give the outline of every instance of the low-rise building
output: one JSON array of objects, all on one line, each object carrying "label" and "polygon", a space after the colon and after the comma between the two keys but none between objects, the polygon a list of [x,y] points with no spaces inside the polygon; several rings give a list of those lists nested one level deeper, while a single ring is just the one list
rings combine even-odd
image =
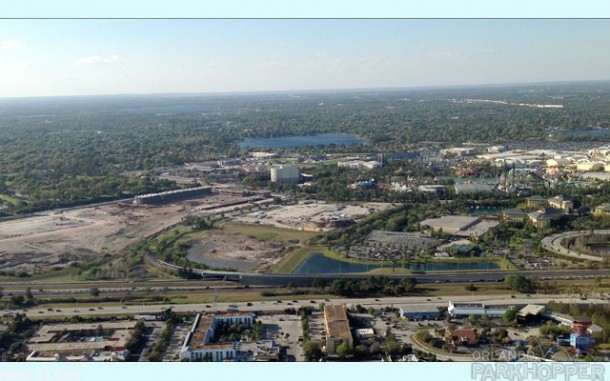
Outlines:
[{"label": "low-rise building", "polygon": [[446,330],[445,332],[445,336],[444,338],[448,345],[453,346],[474,346],[478,344],[477,335],[476,329],[470,329],[460,328],[462,329]]},{"label": "low-rise building", "polygon": [[455,193],[459,195],[464,194],[487,194],[492,193],[496,190],[493,185],[482,183],[465,183],[461,184],[454,184]]},{"label": "low-rise building", "polygon": [[500,306],[487,306],[481,303],[454,303],[449,300],[448,312],[451,317],[456,318],[466,318],[472,315],[479,317],[485,315],[489,317],[502,317],[508,308]]},{"label": "low-rise building", "polygon": [[327,305],[324,306],[324,318],[326,333],[326,351],[328,355],[332,355],[336,354],[336,348],[343,343],[348,343],[349,348],[353,349],[353,338],[351,332],[347,315],[347,310],[345,305]]},{"label": "low-rise building", "polygon": [[25,361],[125,361],[129,353],[127,348],[138,323],[134,320],[128,321],[93,323],[61,324],[53,324],[43,325],[31,338],[27,340],[26,345],[31,352]]},{"label": "low-rise building", "polygon": [[365,170],[369,170],[377,168],[381,168],[383,165],[380,161],[375,161],[351,160],[353,161],[341,161],[337,163],[338,167],[350,168],[355,169]]},{"label": "low-rise building", "polygon": [[605,203],[600,205],[599,205],[594,209],[593,214],[597,216],[610,216],[610,203]]},{"label": "low-rise building", "polygon": [[534,208],[538,208],[547,206],[548,200],[545,198],[539,195],[535,195],[531,196],[526,199],[527,207]]},{"label": "low-rise building", "polygon": [[431,310],[412,311],[408,306],[400,306],[399,311],[401,318],[407,319],[412,321],[431,320],[439,320],[443,318],[443,314],[437,309]]},{"label": "low-rise building", "polygon": [[529,304],[519,310],[517,314],[517,319],[518,323],[523,324],[528,324],[532,323],[537,322],[541,319],[545,310],[545,305],[537,305]]},{"label": "low-rise building", "polygon": [[239,361],[241,357],[238,355],[238,342],[213,342],[216,330],[220,324],[244,324],[250,327],[254,322],[254,314],[250,312],[235,312],[212,315],[204,314],[198,314],[193,323],[191,330],[187,335],[184,341],[180,354],[180,359],[187,359],[191,361],[206,361],[211,362],[234,361]]},{"label": "low-rise building", "polygon": [[527,214],[522,210],[518,209],[506,209],[502,211],[502,217],[503,221],[508,222],[523,222],[527,218]]},{"label": "low-rise building", "polygon": [[423,220],[419,225],[423,227],[428,227],[436,231],[441,231],[445,233],[454,234],[463,231],[476,224],[482,220],[478,217],[468,216],[444,216],[440,218],[435,218]]},{"label": "low-rise building", "polygon": [[547,228],[551,226],[554,221],[558,221],[564,213],[563,209],[559,209],[548,207],[546,207],[538,211],[528,213],[528,217],[532,224],[538,228]]},{"label": "low-rise building", "polygon": [[549,206],[554,208],[561,209],[565,212],[567,213],[571,212],[574,206],[573,201],[569,196],[564,195],[560,195],[552,198],[548,200],[548,204]]}]

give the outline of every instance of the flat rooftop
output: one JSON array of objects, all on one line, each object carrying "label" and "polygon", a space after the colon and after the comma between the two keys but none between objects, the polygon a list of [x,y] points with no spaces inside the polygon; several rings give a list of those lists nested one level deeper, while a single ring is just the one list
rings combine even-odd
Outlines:
[{"label": "flat rooftop", "polygon": [[454,232],[464,230],[471,226],[480,220],[480,217],[466,216],[442,216],[444,217],[423,220],[420,224],[422,226],[426,225],[432,228],[437,229],[442,229],[448,232]]},{"label": "flat rooftop", "polygon": [[123,321],[119,322],[107,322],[97,323],[75,324],[63,324],[43,325],[34,336],[33,335],[27,342],[33,344],[42,343],[48,343],[57,333],[66,332],[96,332],[100,327],[105,330],[127,331],[135,328],[137,321]]},{"label": "flat rooftop", "polygon": [[383,244],[402,245],[415,249],[421,249],[425,250],[435,248],[444,242],[442,241],[425,235],[420,233],[410,232],[398,232],[390,231],[374,230],[369,235],[367,239],[369,241],[379,242]]},{"label": "flat rooftop", "polygon": [[200,315],[200,317],[195,328],[194,329],[189,341],[186,345],[190,348],[197,349],[203,348],[205,344],[204,341],[207,331],[211,328],[213,321],[214,317],[210,315]]},{"label": "flat rooftop", "polygon": [[347,316],[345,305],[324,305],[324,313],[327,337],[342,340],[352,341],[352,337]]},{"label": "flat rooftop", "polygon": [[[122,322],[110,322],[87,324],[67,324],[45,325],[31,338],[27,341],[27,345],[30,350],[39,352],[42,356],[56,353],[78,355],[89,352],[107,350],[120,350],[124,348],[131,337],[137,321],[124,321]],[[100,336],[96,333],[100,330],[109,330],[113,333],[108,336]],[[70,341],[62,341],[68,340],[71,333],[78,333],[78,340]],[[58,334],[62,335],[57,342],[52,342],[52,339]]]}]

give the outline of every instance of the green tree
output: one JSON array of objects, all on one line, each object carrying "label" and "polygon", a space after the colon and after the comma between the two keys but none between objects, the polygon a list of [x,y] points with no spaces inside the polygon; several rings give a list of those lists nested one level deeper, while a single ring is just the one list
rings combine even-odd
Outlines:
[{"label": "green tree", "polygon": [[90,289],[90,293],[93,297],[97,298],[100,294],[100,292],[98,288],[97,287],[93,287],[91,288]]},{"label": "green tree", "polygon": [[321,348],[321,344],[319,343],[321,342],[308,340],[303,344],[303,348],[304,354],[307,360],[310,361],[315,360],[321,358],[323,354]]},{"label": "green tree", "polygon": [[505,277],[505,283],[509,289],[525,293],[534,291],[534,285],[532,281],[528,278],[522,275],[512,274]]},{"label": "green tree", "polygon": [[318,289],[323,290],[326,285],[326,281],[324,278],[320,277],[317,277],[313,280],[312,285],[312,286]]},{"label": "green tree", "polygon": [[348,342],[346,341],[344,341],[336,347],[336,352],[340,357],[344,358],[348,356],[352,353],[352,351]]},{"label": "green tree", "polygon": [[503,320],[507,323],[512,323],[516,321],[517,320],[518,310],[515,308],[510,308],[506,310],[503,316]]}]

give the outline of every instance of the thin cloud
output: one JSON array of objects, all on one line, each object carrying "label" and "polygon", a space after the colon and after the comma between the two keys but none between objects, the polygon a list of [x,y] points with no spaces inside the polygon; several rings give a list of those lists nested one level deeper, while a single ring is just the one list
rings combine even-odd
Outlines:
[{"label": "thin cloud", "polygon": [[24,47],[24,44],[18,41],[14,40],[5,40],[1,42],[0,41],[0,45],[1,49],[6,51],[19,49]]},{"label": "thin cloud", "polygon": [[108,57],[102,57],[97,55],[88,56],[82,57],[74,61],[74,65],[78,66],[89,65],[110,65],[123,64],[126,62],[122,58],[117,55],[115,55]]}]

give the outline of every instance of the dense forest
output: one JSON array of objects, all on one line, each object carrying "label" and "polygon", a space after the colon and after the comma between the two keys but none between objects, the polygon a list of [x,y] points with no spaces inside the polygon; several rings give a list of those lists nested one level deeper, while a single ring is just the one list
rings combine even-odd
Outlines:
[{"label": "dense forest", "polygon": [[[585,83],[442,89],[313,92],[236,95],[183,95],[109,96],[0,99],[0,195],[6,206],[5,213],[25,212],[42,208],[127,197],[137,194],[168,189],[177,186],[171,182],[154,180],[147,176],[148,170],[190,162],[240,155],[244,151],[236,143],[247,137],[270,137],[324,133],[350,133],[367,139],[372,149],[399,150],[420,141],[438,141],[447,143],[474,142],[500,142],[506,140],[549,139],[606,139],[610,136],[568,136],[560,134],[562,130],[607,129],[610,119],[610,83]],[[129,177],[124,173],[136,170],[144,172],[141,177]],[[564,107],[541,108],[534,105],[560,105]]]}]

